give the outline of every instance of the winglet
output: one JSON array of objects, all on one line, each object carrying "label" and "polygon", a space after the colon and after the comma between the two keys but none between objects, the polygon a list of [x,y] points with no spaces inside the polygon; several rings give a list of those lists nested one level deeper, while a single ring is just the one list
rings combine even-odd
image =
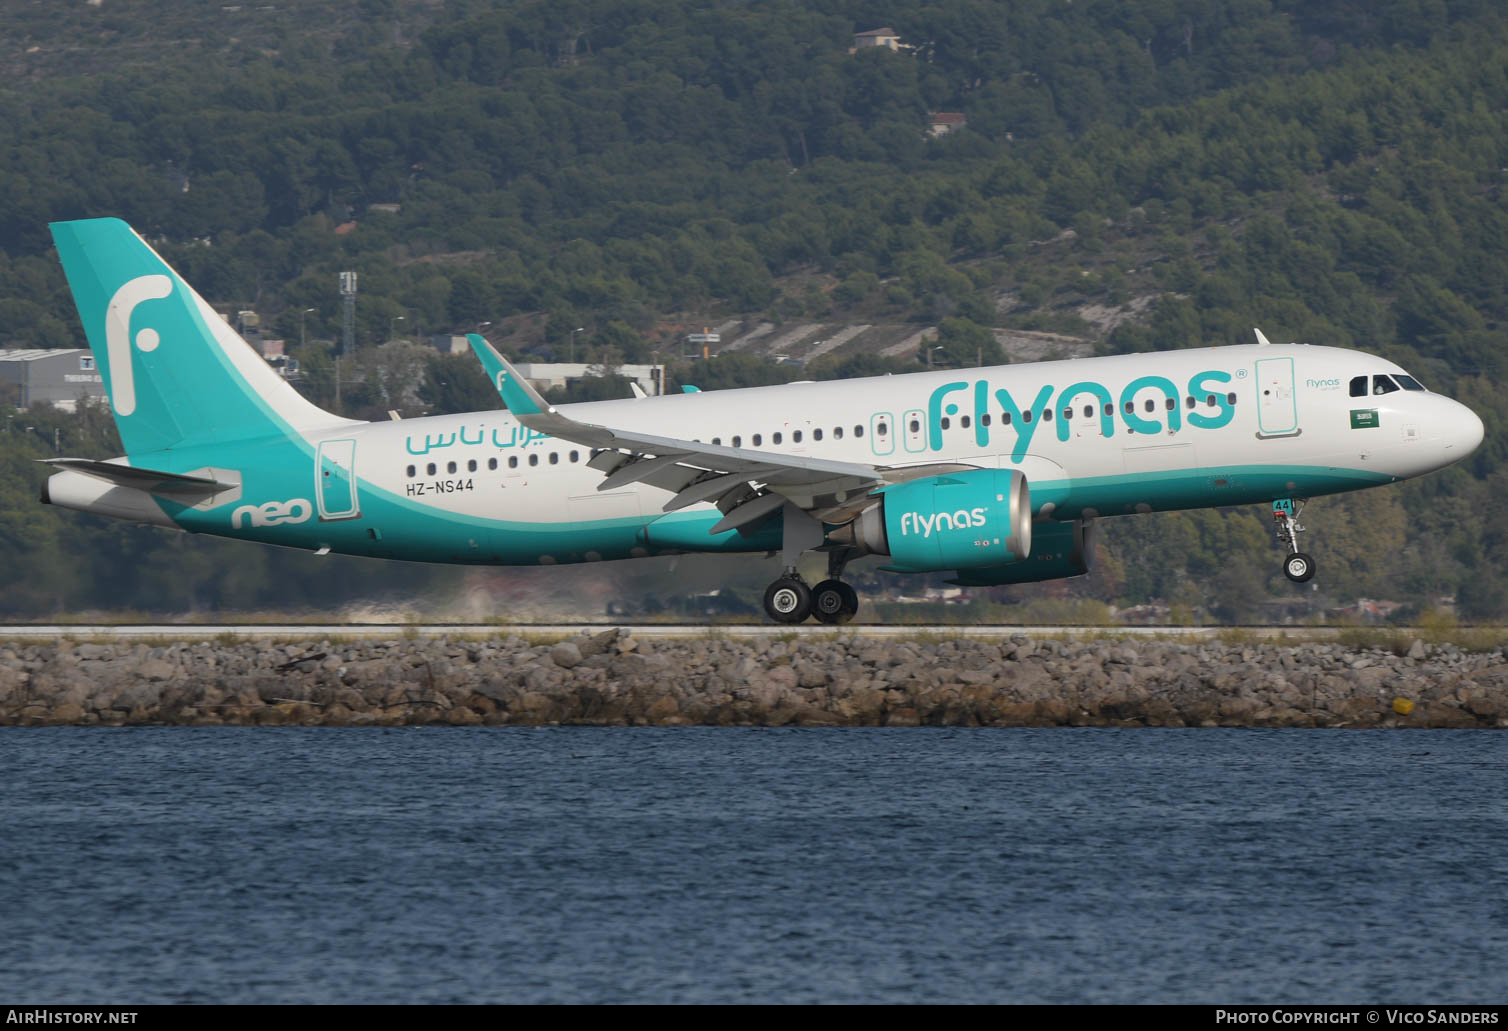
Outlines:
[{"label": "winglet", "polygon": [[499,392],[506,408],[516,416],[534,415],[552,413],[553,409],[528,381],[479,334],[467,334],[467,340]]},{"label": "winglet", "polygon": [[1261,346],[1270,346],[1270,341],[1265,336],[1260,329],[1254,327],[1254,332],[1256,336],[1258,344]]}]

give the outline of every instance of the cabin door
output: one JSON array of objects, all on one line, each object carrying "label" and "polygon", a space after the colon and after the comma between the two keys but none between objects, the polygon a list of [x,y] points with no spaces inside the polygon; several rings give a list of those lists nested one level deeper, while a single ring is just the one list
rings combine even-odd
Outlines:
[{"label": "cabin door", "polygon": [[1293,357],[1262,359],[1255,363],[1258,395],[1259,438],[1297,436],[1300,432],[1297,415]]},{"label": "cabin door", "polygon": [[329,521],[354,518],[360,515],[354,466],[355,441],[351,439],[322,441],[319,446],[315,462],[316,494],[319,517],[322,521]]}]

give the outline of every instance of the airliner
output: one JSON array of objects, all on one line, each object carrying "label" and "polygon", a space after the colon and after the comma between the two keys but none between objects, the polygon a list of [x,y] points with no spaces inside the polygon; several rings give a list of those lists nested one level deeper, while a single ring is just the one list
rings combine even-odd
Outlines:
[{"label": "airliner", "polygon": [[[1179,509],[1270,503],[1286,576],[1299,584],[1315,576],[1315,561],[1299,546],[1299,513],[1308,498],[1387,484],[1443,468],[1470,455],[1483,439],[1483,422],[1466,406],[1427,389],[1396,364],[1361,351],[1322,346],[1272,344],[1257,330],[1255,344],[750,388],[552,406],[481,336],[468,339],[506,409],[371,423],[324,412],[289,385],[128,225],[114,218],[53,223],[53,237],[127,454],[107,461],[56,457],[41,500],[56,506],[175,529],[314,551],[420,561],[490,565],[552,565],[684,553],[778,553],[782,572],[765,591],[764,610],[777,623],[846,623],[860,606],[843,570],[859,556],[880,556],[891,572],[951,574],[963,586],[1014,584],[1081,575],[1089,568],[1088,530],[1100,518]],[[826,555],[827,577],[811,587],[797,569],[808,550]]]}]

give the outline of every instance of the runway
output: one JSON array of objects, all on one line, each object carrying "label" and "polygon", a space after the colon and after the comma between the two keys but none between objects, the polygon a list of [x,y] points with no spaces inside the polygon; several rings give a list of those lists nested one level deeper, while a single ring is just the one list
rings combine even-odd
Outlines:
[{"label": "runway", "polygon": [[[530,623],[508,624],[478,623],[282,623],[0,624],[0,639],[23,640],[68,638],[83,639],[201,640],[222,637],[281,640],[351,638],[535,636],[546,638],[569,637],[617,629],[630,636],[648,638],[860,637],[890,639],[964,637],[975,639],[1115,637],[1119,638],[1218,639],[1246,636],[1253,639],[1330,640],[1348,632],[1424,637],[1427,631],[1409,627],[1278,626],[1169,626],[960,625],[956,624],[906,625],[851,624],[845,625],[709,624]],[[1490,633],[1500,628],[1473,628],[1475,633]]]}]

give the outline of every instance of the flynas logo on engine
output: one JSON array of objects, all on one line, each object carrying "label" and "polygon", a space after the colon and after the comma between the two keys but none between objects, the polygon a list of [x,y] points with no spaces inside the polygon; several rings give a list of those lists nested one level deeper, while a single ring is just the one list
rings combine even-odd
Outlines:
[{"label": "flynas logo on engine", "polygon": [[[1157,434],[1182,430],[1187,396],[1196,399],[1186,416],[1189,427],[1214,430],[1229,424],[1234,416],[1234,405],[1224,386],[1232,380],[1230,373],[1208,369],[1191,376],[1184,393],[1167,377],[1149,374],[1133,380],[1120,390],[1118,401],[1104,384],[1084,380],[1059,389],[1044,384],[1029,405],[1023,408],[1008,389],[991,389],[990,382],[982,379],[972,383],[972,426],[977,446],[989,447],[992,431],[1014,433],[1015,440],[1010,453],[1012,462],[1023,461],[1040,424],[1055,419],[1044,413],[1072,410],[1072,418],[1055,418],[1057,440],[1069,442],[1075,422],[1096,420],[1102,437],[1114,437],[1118,421],[1129,434]],[[946,400],[949,394],[970,389],[969,382],[957,381],[941,385],[933,391],[928,402],[929,444],[933,452],[944,449],[942,418],[960,414],[960,405]],[[1004,412],[998,421],[990,417],[992,411]],[[1092,404],[1089,417],[1082,414],[1086,404]]]},{"label": "flynas logo on engine", "polygon": [[[106,345],[113,407],[119,416],[130,416],[136,409],[136,394],[131,349],[130,324],[133,311],[141,302],[165,298],[172,293],[172,281],[167,275],[154,274],[133,278],[119,287],[109,301],[105,317]],[[155,350],[160,342],[158,331],[143,327],[135,338],[135,344],[143,353]]]},{"label": "flynas logo on engine", "polygon": [[933,514],[921,514],[913,512],[907,512],[902,515],[900,525],[902,536],[908,536],[913,533],[918,533],[924,538],[930,537],[934,530],[971,528],[987,525],[987,512],[982,506],[969,509],[960,509],[953,513],[942,512]]}]

